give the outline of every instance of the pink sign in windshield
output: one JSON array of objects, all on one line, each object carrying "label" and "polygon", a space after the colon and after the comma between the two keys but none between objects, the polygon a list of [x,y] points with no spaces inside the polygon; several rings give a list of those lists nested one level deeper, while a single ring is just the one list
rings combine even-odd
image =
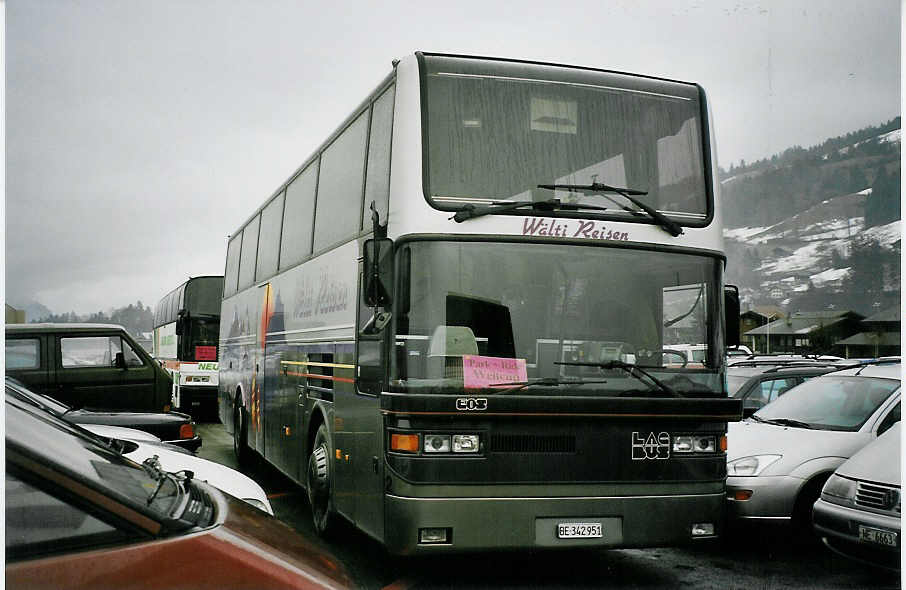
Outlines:
[{"label": "pink sign in windshield", "polygon": [[519,359],[470,355],[463,355],[463,362],[464,388],[480,388],[498,385],[505,387],[510,383],[519,383],[527,380],[526,363],[525,359]]}]

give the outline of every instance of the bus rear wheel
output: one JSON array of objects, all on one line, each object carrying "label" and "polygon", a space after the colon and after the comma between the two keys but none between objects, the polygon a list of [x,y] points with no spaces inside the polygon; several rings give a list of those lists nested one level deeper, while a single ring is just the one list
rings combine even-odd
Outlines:
[{"label": "bus rear wheel", "polygon": [[321,537],[328,537],[334,528],[334,517],[330,504],[331,462],[327,428],[323,423],[318,428],[309,458],[306,482],[309,502],[315,530]]},{"label": "bus rear wheel", "polygon": [[249,459],[249,450],[246,443],[247,435],[247,423],[244,418],[240,399],[238,395],[234,403],[233,436],[233,448],[236,459],[240,467],[246,467]]}]

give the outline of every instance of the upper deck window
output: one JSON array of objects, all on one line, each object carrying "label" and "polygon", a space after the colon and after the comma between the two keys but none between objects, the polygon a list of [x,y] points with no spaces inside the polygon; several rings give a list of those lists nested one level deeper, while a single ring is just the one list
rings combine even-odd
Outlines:
[{"label": "upper deck window", "polygon": [[595,182],[649,192],[642,201],[686,224],[702,224],[709,217],[701,102],[697,85],[557,66],[434,56],[424,57],[425,98],[426,190],[430,202],[438,208],[451,209],[470,203],[507,200],[546,200],[552,198],[609,207],[605,215],[629,216],[619,205],[631,205],[618,195],[582,194],[536,188],[540,184],[588,184]]}]

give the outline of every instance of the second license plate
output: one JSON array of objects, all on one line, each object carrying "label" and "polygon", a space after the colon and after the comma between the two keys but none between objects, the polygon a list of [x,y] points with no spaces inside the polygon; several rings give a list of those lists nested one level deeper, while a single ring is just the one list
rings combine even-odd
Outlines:
[{"label": "second license plate", "polygon": [[895,547],[898,545],[897,532],[873,528],[860,525],[858,528],[860,541],[864,542],[873,543],[886,546]]},{"label": "second license plate", "polygon": [[603,535],[601,523],[558,523],[557,528],[557,537],[561,539],[590,538],[601,538]]}]

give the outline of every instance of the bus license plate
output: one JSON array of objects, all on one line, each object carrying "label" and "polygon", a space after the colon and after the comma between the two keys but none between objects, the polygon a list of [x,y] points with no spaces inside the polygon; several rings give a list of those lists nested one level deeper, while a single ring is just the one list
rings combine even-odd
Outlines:
[{"label": "bus license plate", "polygon": [[898,547],[897,532],[861,526],[858,527],[860,541],[893,547]]},{"label": "bus license plate", "polygon": [[601,523],[558,523],[557,530],[557,537],[561,539],[590,538],[600,538],[603,536]]}]

